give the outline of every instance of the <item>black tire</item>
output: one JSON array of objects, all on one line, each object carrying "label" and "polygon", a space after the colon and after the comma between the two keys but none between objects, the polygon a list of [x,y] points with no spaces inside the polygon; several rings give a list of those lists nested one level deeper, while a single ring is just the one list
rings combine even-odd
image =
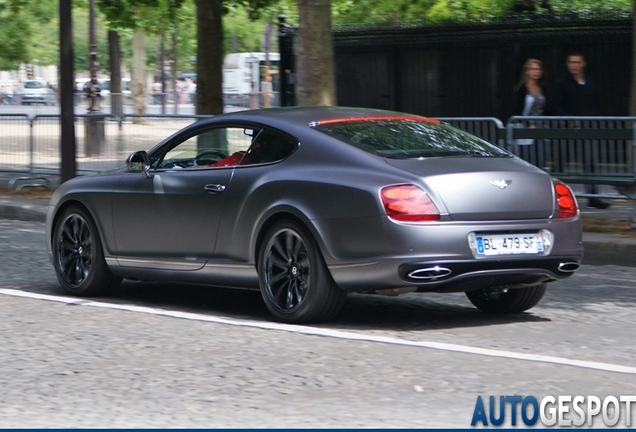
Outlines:
[{"label": "black tire", "polygon": [[52,248],[56,275],[59,282],[66,291],[76,296],[94,296],[108,293],[116,289],[123,279],[113,275],[106,264],[99,234],[96,225],[88,212],[79,206],[71,206],[64,210],[57,219],[52,240]]},{"label": "black tire", "polygon": [[485,312],[492,313],[519,313],[527,310],[537,305],[542,298],[547,288],[547,282],[543,284],[526,288],[514,289],[488,288],[474,291],[466,292],[468,299],[479,309]]},{"label": "black tire", "polygon": [[313,237],[298,223],[288,220],[283,220],[271,227],[265,236],[258,255],[258,271],[260,288],[266,306],[277,320],[287,323],[303,323],[325,321],[335,317],[342,307],[346,299],[346,292],[340,289],[333,280]]}]

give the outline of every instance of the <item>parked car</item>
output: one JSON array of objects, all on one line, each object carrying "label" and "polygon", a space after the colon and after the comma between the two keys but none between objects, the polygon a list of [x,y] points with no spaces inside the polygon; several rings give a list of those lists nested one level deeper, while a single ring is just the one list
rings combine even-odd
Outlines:
[{"label": "parked car", "polygon": [[57,101],[57,97],[52,87],[44,79],[33,79],[25,81],[23,86],[19,92],[20,101],[22,105],[34,104],[55,105]]},{"label": "parked car", "polygon": [[538,304],[549,282],[569,277],[579,266],[583,255],[580,213],[571,188],[500,148],[436,120],[396,112],[354,108],[323,107],[252,110],[221,115],[195,123],[170,136],[149,151],[140,150],[130,155],[124,168],[100,174],[72,179],[59,186],[50,201],[46,223],[48,252],[60,284],[69,293],[82,296],[101,295],[120,285],[122,278],[177,281],[259,289],[268,308],[279,321],[297,323],[326,320],[336,316],[348,293],[465,292],[472,303],[486,312],[522,312]]}]

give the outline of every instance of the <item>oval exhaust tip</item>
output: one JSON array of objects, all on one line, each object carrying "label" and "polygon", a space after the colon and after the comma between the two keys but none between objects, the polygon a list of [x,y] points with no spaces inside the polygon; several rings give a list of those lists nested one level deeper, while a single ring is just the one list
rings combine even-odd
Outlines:
[{"label": "oval exhaust tip", "polygon": [[418,269],[411,271],[407,276],[411,278],[421,280],[432,281],[443,278],[449,276],[452,272],[450,269],[438,266],[433,267]]},{"label": "oval exhaust tip", "polygon": [[559,263],[558,270],[562,272],[570,273],[575,271],[580,268],[580,264],[576,262],[567,262],[563,263]]}]

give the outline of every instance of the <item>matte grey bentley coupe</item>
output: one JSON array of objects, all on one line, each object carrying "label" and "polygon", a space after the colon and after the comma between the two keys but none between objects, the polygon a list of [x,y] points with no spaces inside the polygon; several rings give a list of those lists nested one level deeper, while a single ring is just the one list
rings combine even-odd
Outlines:
[{"label": "matte grey bentley coupe", "polygon": [[500,148],[436,120],[395,112],[353,108],[326,107],[254,110],[221,115],[187,126],[147,152],[142,150],[130,155],[123,169],[72,179],[58,187],[50,202],[47,219],[47,248],[60,284],[70,293],[82,296],[100,295],[120,285],[122,278],[187,282],[259,289],[267,307],[280,322],[300,323],[332,319],[341,308],[347,293],[465,292],[472,303],[486,312],[522,312],[538,304],[549,282],[568,277],[578,268],[583,254],[579,208],[569,187]]}]

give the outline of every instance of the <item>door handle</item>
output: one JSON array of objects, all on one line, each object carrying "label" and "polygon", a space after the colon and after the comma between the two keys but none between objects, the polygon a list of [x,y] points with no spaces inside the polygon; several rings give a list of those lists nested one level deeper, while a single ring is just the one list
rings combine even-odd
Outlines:
[{"label": "door handle", "polygon": [[207,184],[204,188],[206,192],[214,194],[217,193],[225,191],[226,187],[225,185],[219,184]]}]

